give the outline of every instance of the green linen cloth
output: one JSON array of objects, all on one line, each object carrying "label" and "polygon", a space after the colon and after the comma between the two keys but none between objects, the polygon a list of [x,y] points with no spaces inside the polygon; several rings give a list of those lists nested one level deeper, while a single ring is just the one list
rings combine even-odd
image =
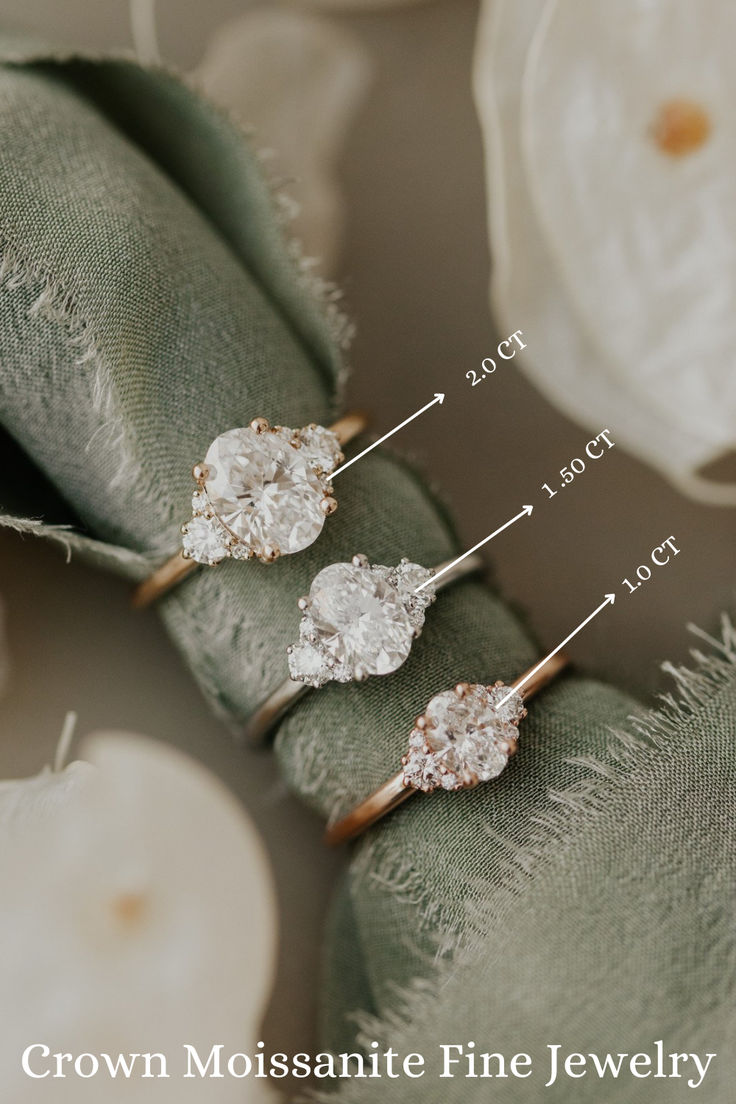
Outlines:
[{"label": "green linen cloth", "polygon": [[[8,49],[0,75],[1,416],[14,477],[6,481],[3,524],[48,537],[135,580],[177,546],[178,527],[188,514],[191,466],[216,434],[260,415],[290,426],[331,419],[341,370],[335,304],[317,302],[282,242],[254,153],[223,116],[167,72],[143,70],[129,61],[46,57]],[[728,657],[721,666],[687,680],[689,703],[665,722],[626,738],[634,703],[620,692],[570,675],[532,702],[520,753],[497,783],[472,792],[413,799],[358,844],[333,912],[328,941],[324,1007],[324,1045],[337,1050],[355,1046],[357,1032],[404,1050],[432,1053],[437,1043],[476,1041],[479,1049],[531,1052],[541,1064],[548,1042],[580,1050],[643,1051],[663,1037],[669,1050],[720,1052],[699,1095],[704,1101],[727,1101],[729,1029],[733,1026],[732,840],[727,828],[733,801],[733,740],[736,685]],[[376,452],[340,477],[340,508],[312,548],[271,565],[228,563],[198,573],[158,604],[165,624],[214,710],[237,728],[285,672],[284,650],[298,626],[295,601],[320,567],[363,550],[374,562],[395,563],[404,554],[429,566],[458,551],[448,519],[412,470]],[[539,653],[516,615],[476,579],[441,594],[407,663],[396,675],[357,686],[329,686],[305,699],[281,726],[276,748],[289,784],[326,817],[344,810],[395,771],[414,717],[432,694],[457,682],[515,678]],[[344,1082],[337,1090],[347,1100],[481,1101],[496,1093],[517,1100],[677,1100],[689,1094],[684,1082],[584,1079],[543,1088],[541,1075],[518,1081],[441,1080]]]}]

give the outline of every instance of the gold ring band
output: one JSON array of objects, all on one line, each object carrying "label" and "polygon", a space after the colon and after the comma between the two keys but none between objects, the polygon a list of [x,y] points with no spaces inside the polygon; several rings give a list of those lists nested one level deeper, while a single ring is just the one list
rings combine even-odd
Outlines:
[{"label": "gold ring band", "polygon": [[[338,845],[356,838],[368,828],[400,805],[415,793],[421,792],[420,787],[411,784],[407,779],[406,770],[402,769],[358,805],[347,815],[328,827],[324,837],[327,844]],[[518,690],[518,695],[525,701],[531,698],[560,673],[568,663],[568,658],[561,653],[551,657],[545,664],[530,677],[522,675],[506,689],[512,692]],[[476,779],[453,787],[458,789],[469,788],[478,784]],[[516,749],[515,737],[511,736],[507,755],[513,754]],[[455,689],[458,693],[462,688],[474,689],[461,684]],[[482,688],[498,693],[497,687]]]}]

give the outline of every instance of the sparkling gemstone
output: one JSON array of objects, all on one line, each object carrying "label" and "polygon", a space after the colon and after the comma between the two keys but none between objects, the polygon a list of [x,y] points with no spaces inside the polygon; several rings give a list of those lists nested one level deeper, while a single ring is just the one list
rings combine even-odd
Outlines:
[{"label": "sparkling gemstone", "polygon": [[341,447],[337,437],[332,431],[321,426],[311,425],[299,430],[299,437],[311,463],[325,473],[329,475],[337,466],[341,457]]},{"label": "sparkling gemstone", "polygon": [[298,433],[299,432],[287,427],[276,426],[271,428],[269,432],[272,437],[275,437],[287,444],[292,445],[298,438]]},{"label": "sparkling gemstone", "polygon": [[193,495],[191,500],[192,510],[194,514],[198,514],[206,512],[209,508],[209,503],[206,496],[203,491],[197,490]]},{"label": "sparkling gemstone", "polygon": [[[410,613],[415,626],[421,627],[427,607],[435,600],[436,592],[436,586],[429,581],[434,573],[420,565],[402,559],[394,574],[397,589]],[[426,583],[421,591],[416,589]]]},{"label": "sparkling gemstone", "polygon": [[188,557],[198,562],[212,565],[219,562],[227,556],[228,552],[224,533],[221,526],[214,520],[196,514],[183,528],[182,535],[182,547]]},{"label": "sparkling gemstone", "polygon": [[[517,724],[526,714],[522,696],[516,691],[510,692],[510,687],[501,684],[487,688],[488,696],[500,720],[508,723]],[[501,704],[507,696],[508,700]]]},{"label": "sparkling gemstone", "polygon": [[[418,564],[403,559],[396,570],[398,588],[402,594],[415,595],[417,588],[427,583],[433,577],[433,571],[429,570]],[[428,605],[435,593],[435,587],[431,583],[423,587],[416,596],[425,599]]]},{"label": "sparkling gemstone", "polygon": [[497,712],[491,693],[485,686],[473,685],[461,697],[453,690],[442,692],[431,699],[425,711],[426,722],[425,739],[438,760],[460,778],[466,770],[483,782],[495,777],[506,767],[508,752],[504,745],[505,741],[516,736],[516,726],[508,722]]},{"label": "sparkling gemstone", "polygon": [[252,558],[254,554],[250,548],[241,542],[233,542],[230,547],[230,555],[232,559],[244,561]]},{"label": "sparkling gemstone", "polygon": [[205,486],[209,501],[218,516],[231,532],[257,555],[262,555],[269,546],[282,554],[297,552],[313,543],[321,531],[325,518],[321,505],[326,492],[324,484],[302,450],[291,446],[287,431],[257,433],[249,428],[230,430],[216,438],[206,454],[205,463],[209,470]]},{"label": "sparkling gemstone", "polygon": [[399,668],[410,652],[415,628],[409,613],[396,588],[389,581],[389,569],[380,567],[362,567],[351,564],[333,564],[321,571],[312,582],[309,598],[309,621],[319,644],[340,663],[353,669],[358,668],[365,674],[387,674]]},{"label": "sparkling gemstone", "polygon": [[315,687],[321,686],[332,678],[332,673],[324,655],[308,644],[300,644],[292,647],[288,657],[288,663],[291,676],[294,680],[304,682]]},{"label": "sparkling gemstone", "polygon": [[453,774],[441,774],[437,758],[431,754],[426,754],[418,750],[412,750],[404,760],[404,780],[406,784],[418,789],[430,791],[444,785],[448,788],[457,788],[457,781]]}]

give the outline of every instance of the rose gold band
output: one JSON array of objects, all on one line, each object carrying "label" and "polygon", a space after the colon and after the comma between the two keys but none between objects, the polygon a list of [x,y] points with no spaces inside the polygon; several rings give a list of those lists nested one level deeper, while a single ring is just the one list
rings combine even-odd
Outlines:
[{"label": "rose gold band", "polygon": [[[133,608],[144,608],[150,605],[187,577],[201,566],[196,560],[187,558],[179,551],[156,570],[135,588],[132,598]],[[352,412],[342,417],[329,428],[337,437],[341,445],[346,444],[366,428],[367,418],[365,414],[358,412]]]},{"label": "rose gold band", "polygon": [[133,608],[144,608],[150,605],[196,570],[200,565],[194,560],[185,558],[180,550],[134,589],[132,600]]},{"label": "rose gold band", "polygon": [[[324,839],[328,845],[337,845],[355,838],[418,791],[404,783],[404,772],[401,770],[354,808],[351,812],[327,828]],[[518,690],[525,701],[532,697],[559,674],[569,662],[563,652],[553,656],[529,678],[525,675],[520,676],[509,688]]]},{"label": "rose gold band", "polygon": [[365,430],[368,422],[367,415],[363,412],[352,412],[343,416],[330,427],[331,431],[336,435],[340,444],[343,445],[348,443]]}]

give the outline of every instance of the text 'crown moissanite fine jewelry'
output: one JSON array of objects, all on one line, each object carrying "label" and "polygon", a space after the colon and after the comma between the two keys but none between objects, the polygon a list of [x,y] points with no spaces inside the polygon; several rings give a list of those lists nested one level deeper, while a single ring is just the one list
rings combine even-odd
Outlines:
[{"label": "text 'crown moissanite fine jewelry'", "polygon": [[272,426],[263,418],[255,418],[248,427],[228,430],[213,440],[202,462],[195,465],[192,472],[197,486],[192,499],[192,517],[182,527],[182,546],[180,552],[160,568],[135,591],[134,604],[142,607],[159,597],[199,565],[214,566],[226,558],[272,562],[282,555],[297,553],[312,544],[320,534],[326,518],[337,510],[330,477],[344,459],[341,447],[364,428],[365,418],[350,414],[328,429],[313,423],[301,429]]},{"label": "text 'crown moissanite fine jewelry'", "polygon": [[273,726],[304,693],[332,681],[345,683],[394,672],[404,663],[423,627],[427,608],[434,600],[436,592],[451,582],[478,569],[483,564],[478,556],[465,557],[461,562],[427,569],[404,558],[396,568],[371,564],[365,555],[358,554],[348,563],[332,564],[320,571],[312,582],[309,594],[298,601],[302,616],[298,641],[286,648],[290,675],[267,699],[251,718],[245,730],[245,738],[252,743],[260,743]]},{"label": "text 'crown moissanite fine jewelry'", "polygon": [[462,683],[431,698],[424,711],[416,720],[408,741],[408,748],[401,761],[402,769],[346,816],[327,829],[326,842],[337,844],[354,838],[416,792],[429,793],[436,790],[454,791],[472,788],[499,776],[517,749],[519,725],[526,715],[524,702],[540,690],[564,668],[568,661],[562,654],[557,654],[510,685],[500,682],[490,685]]}]

